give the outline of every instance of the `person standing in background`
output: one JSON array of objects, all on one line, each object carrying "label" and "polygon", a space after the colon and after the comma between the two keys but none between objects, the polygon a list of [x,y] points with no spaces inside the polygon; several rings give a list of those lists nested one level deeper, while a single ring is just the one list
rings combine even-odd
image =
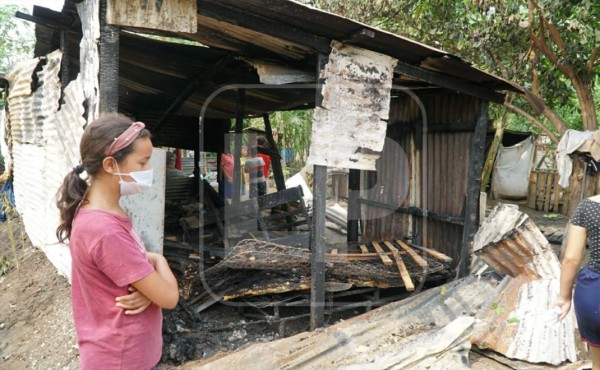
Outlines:
[{"label": "person standing in background", "polygon": [[[264,163],[263,170],[263,175],[265,179],[265,183],[268,191],[268,180],[270,176],[271,156],[268,154],[262,153],[259,151],[257,155],[262,158]],[[269,146],[267,140],[262,136],[257,136],[257,145],[260,150],[264,151],[268,151]]]},{"label": "person standing in background", "polygon": [[250,156],[247,160],[244,169],[245,172],[249,174],[249,194],[250,198],[256,198],[254,197],[265,195],[267,192],[266,182],[263,174],[264,162],[262,158],[257,155],[257,149],[254,145],[250,150]]},{"label": "person standing in background", "polygon": [[[248,150],[247,152],[247,147],[246,145],[242,145],[241,149],[240,168],[245,169],[245,165],[247,160]],[[246,193],[246,184],[248,183],[247,179],[248,175],[245,171],[243,171],[241,177],[241,195],[245,195]]]},{"label": "person standing in background", "polygon": [[220,166],[221,164],[221,171],[223,178],[224,183],[223,186],[223,198],[228,199],[232,198],[233,180],[234,163],[233,159],[233,155],[230,153],[223,153],[221,156]]}]

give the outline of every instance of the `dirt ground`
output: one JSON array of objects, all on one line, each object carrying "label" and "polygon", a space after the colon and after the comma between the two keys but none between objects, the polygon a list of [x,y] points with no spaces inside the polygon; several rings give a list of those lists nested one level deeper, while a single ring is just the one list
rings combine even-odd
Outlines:
[{"label": "dirt ground", "polygon": [[[42,252],[31,245],[19,224],[13,223],[19,269],[13,259],[7,223],[0,223],[0,256],[6,256],[11,265],[7,273],[0,278],[0,369],[78,369],[78,353],[70,306],[70,287],[68,281],[58,274]],[[280,338],[279,325],[262,322],[258,323],[234,307],[218,304],[203,312],[199,319],[193,319],[182,307],[166,312],[163,333],[165,344],[159,370],[171,369],[191,360],[209,360],[213,356],[221,356],[254,343],[274,340]],[[531,365],[524,366],[502,359],[506,364],[502,364],[489,354],[470,351],[471,368],[482,370],[496,370],[516,368],[547,369],[552,367]],[[308,319],[289,322],[285,327],[284,336],[288,336],[308,329]],[[567,370],[580,368],[582,364],[570,364],[560,368]],[[329,318],[327,325],[335,324],[341,317]],[[362,312],[352,311],[345,314],[352,316]]]}]

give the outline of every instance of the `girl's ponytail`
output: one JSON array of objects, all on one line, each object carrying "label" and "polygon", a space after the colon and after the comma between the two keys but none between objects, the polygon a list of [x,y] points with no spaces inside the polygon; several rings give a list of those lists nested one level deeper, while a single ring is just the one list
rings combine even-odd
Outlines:
[{"label": "girl's ponytail", "polygon": [[64,177],[63,183],[58,192],[57,206],[60,213],[61,222],[56,231],[56,235],[60,243],[63,243],[70,238],[74,216],[84,199],[88,186],[87,182],[80,178],[80,174],[84,171],[83,165],[78,165]]}]

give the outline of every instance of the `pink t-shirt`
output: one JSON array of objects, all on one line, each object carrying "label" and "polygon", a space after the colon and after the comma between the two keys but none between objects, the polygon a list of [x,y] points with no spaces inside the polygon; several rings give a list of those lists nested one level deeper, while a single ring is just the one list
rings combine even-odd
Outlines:
[{"label": "pink t-shirt", "polygon": [[130,284],[151,274],[154,270],[148,260],[142,240],[135,231],[129,218],[98,210],[80,209],[74,219],[70,241],[70,249],[72,257],[72,301],[75,326],[77,333],[80,355],[80,367],[85,370],[92,369],[109,369],[148,370],[155,366],[160,359],[162,351],[162,309],[153,303],[141,314],[130,316],[125,314],[123,309],[116,306],[115,297],[126,295]]}]

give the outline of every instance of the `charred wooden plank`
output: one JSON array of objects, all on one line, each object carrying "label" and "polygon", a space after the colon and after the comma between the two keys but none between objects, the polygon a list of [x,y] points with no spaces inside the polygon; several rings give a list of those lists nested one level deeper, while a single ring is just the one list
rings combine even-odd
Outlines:
[{"label": "charred wooden plank", "polygon": [[478,221],[478,212],[481,181],[481,175],[483,167],[485,146],[485,141],[487,129],[489,125],[488,114],[488,101],[482,101],[479,105],[479,112],[474,135],[471,146],[467,182],[467,187],[463,235],[458,272],[458,277],[465,277],[469,272],[470,268],[472,241],[479,225]]},{"label": "charred wooden plank", "polygon": [[[335,263],[336,262],[349,262],[354,261],[377,260],[381,256],[377,253],[339,253],[335,254],[326,254],[326,261]],[[383,253],[388,256],[390,256],[393,254],[390,252]]]},{"label": "charred wooden plank", "polygon": [[411,248],[405,243],[402,241],[398,239],[394,240],[402,249],[408,253],[419,266],[426,267],[428,266],[428,263]]},{"label": "charred wooden plank", "polygon": [[379,244],[378,242],[373,241],[372,244],[374,248],[379,255],[381,260],[384,265],[392,265],[393,263],[393,261],[387,256],[382,248]]},{"label": "charred wooden plank", "polygon": [[397,250],[392,252],[394,259],[395,260],[406,289],[408,291],[414,291],[415,288],[409,273],[405,265],[401,256],[398,252]]},{"label": "charred wooden plank", "polygon": [[413,248],[424,252],[429,256],[436,259],[441,261],[444,263],[450,263],[452,262],[452,258],[444,254],[434,250],[424,247],[413,244],[409,245]]},{"label": "charred wooden plank", "polygon": [[277,206],[301,200],[303,196],[302,188],[299,186],[294,188],[286,189],[273,193],[269,193],[259,197],[257,199],[260,210],[270,209]]},{"label": "charred wooden plank", "polygon": [[390,250],[396,263],[400,273],[402,279],[407,290],[408,291],[414,291],[414,285],[402,258],[397,248],[392,245],[389,241],[384,241],[384,243]]}]

